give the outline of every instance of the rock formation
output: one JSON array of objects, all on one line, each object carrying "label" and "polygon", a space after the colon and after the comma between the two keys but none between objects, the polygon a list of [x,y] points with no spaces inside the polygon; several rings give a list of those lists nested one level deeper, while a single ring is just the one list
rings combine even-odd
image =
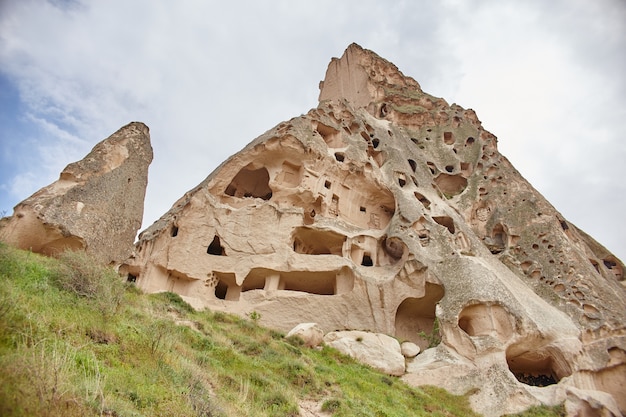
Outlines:
[{"label": "rock formation", "polygon": [[483,128],[475,112],[424,93],[417,82],[372,52],[352,44],[340,59],[332,59],[322,84],[318,107],[266,132],[228,160],[173,205],[160,219],[140,234],[135,253],[122,268],[147,293],[166,290],[179,293],[193,305],[245,315],[255,312],[263,325],[286,331],[303,322],[315,322],[325,331],[353,330],[381,333],[418,345],[423,352],[406,362],[402,378],[410,384],[436,384],[458,394],[470,391],[474,409],[489,416],[519,411],[535,404],[569,404],[571,414],[585,407],[626,412],[626,297],[622,262],[564,218],[498,153],[496,137]]},{"label": "rock formation", "polygon": [[3,218],[0,224],[0,240],[21,248],[48,255],[54,255],[67,249],[82,249],[107,263],[121,263],[131,254],[137,231],[141,227],[148,169],[153,157],[148,126],[135,122],[123,127],[108,138],[98,143],[84,159],[70,164],[61,172],[59,180],[41,189],[15,207],[13,217]]}]

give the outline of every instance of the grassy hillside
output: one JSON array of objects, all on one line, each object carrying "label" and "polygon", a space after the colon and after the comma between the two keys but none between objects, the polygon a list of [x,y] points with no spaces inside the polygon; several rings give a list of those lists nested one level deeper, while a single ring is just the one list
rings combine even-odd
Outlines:
[{"label": "grassy hillside", "polygon": [[[0,416],[299,416],[299,407],[321,407],[330,416],[473,416],[466,398],[454,396],[434,387],[417,389],[409,387],[396,378],[381,374],[329,348],[319,350],[303,348],[299,339],[287,339],[281,333],[262,328],[253,320],[212,312],[196,312],[177,295],[170,293],[144,295],[132,286],[124,285],[114,271],[96,265],[80,253],[67,254],[59,261],[0,245]],[[558,415],[562,410],[539,409],[533,415]]]}]

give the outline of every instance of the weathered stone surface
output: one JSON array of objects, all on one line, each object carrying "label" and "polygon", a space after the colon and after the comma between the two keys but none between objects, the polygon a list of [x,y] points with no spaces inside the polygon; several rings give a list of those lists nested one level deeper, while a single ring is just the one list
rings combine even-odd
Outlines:
[{"label": "weathered stone surface", "polygon": [[367,365],[387,374],[399,376],[404,374],[405,370],[405,361],[404,357],[401,353],[400,345],[398,341],[388,335],[361,331],[337,331],[328,333],[324,337],[324,342],[329,345]]},{"label": "weathered stone surface", "polygon": [[565,402],[566,411],[568,416],[585,417],[618,417],[622,415],[618,406],[613,397],[604,392],[600,391],[582,390],[574,388],[570,388],[567,392],[567,398]]},{"label": "weathered stone surface", "polygon": [[41,189],[15,207],[13,216],[1,220],[0,227],[0,239],[17,247],[48,255],[54,255],[67,249],[83,249],[107,263],[121,263],[131,254],[136,234],[141,225],[148,170],[153,157],[148,127],[141,123],[134,122],[120,129],[108,138],[98,143],[84,159],[70,164],[61,172],[59,180]]},{"label": "weathered stone surface", "polygon": [[286,337],[297,336],[301,338],[304,342],[305,346],[310,347],[316,347],[322,344],[323,340],[324,334],[323,330],[315,323],[303,323],[299,324],[287,333]]},{"label": "weathered stone surface", "polygon": [[353,43],[340,59],[332,59],[321,87],[319,107],[267,131],[227,161],[175,203],[173,207],[140,235],[135,254],[124,267],[144,291],[172,290],[209,308],[242,314],[258,311],[263,325],[286,331],[303,322],[316,322],[325,332],[354,329],[388,335],[417,344],[422,350],[440,337],[440,344],[411,360],[403,379],[412,384],[437,384],[459,394],[471,390],[474,408],[488,416],[520,411],[533,404],[565,402],[565,386],[609,393],[626,412],[621,390],[626,372],[626,295],[622,262],[564,218],[498,153],[496,137],[484,129],[474,112],[423,92],[416,81],[403,75],[394,65]]},{"label": "weathered stone surface", "polygon": [[402,342],[401,345],[401,352],[404,357],[408,358],[412,358],[418,355],[420,351],[420,348],[415,343],[409,342]]}]

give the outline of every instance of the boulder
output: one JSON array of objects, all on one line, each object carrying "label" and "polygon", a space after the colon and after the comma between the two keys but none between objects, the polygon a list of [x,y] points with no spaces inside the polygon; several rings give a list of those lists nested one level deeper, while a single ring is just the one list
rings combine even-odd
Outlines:
[{"label": "boulder", "polygon": [[406,358],[413,358],[419,354],[420,352],[420,347],[414,343],[405,341],[401,343],[401,351],[402,355]]},{"label": "boulder", "polygon": [[401,351],[399,342],[395,339],[384,334],[375,333],[360,331],[337,331],[328,333],[324,337],[324,342],[328,345],[357,360],[387,374],[398,376],[403,375],[405,371],[405,361]]},{"label": "boulder", "polygon": [[316,347],[320,345],[323,341],[324,333],[322,329],[315,323],[300,323],[295,327],[287,333],[286,337],[295,336],[300,337],[304,342],[305,346],[310,347]]},{"label": "boulder", "polygon": [[20,248],[48,255],[56,255],[66,250],[84,250],[105,263],[119,264],[131,254],[136,234],[141,225],[149,164],[153,157],[148,127],[137,121],[123,127],[108,138],[99,143],[82,160],[70,164],[62,171],[58,180],[38,191],[17,205],[12,216],[0,221],[0,240]]}]

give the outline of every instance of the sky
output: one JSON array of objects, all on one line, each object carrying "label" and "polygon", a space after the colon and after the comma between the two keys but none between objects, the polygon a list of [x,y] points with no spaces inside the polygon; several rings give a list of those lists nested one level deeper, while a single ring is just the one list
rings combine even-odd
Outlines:
[{"label": "sky", "polygon": [[564,217],[594,237],[622,260],[626,260],[626,131],[626,0],[444,0],[440,1],[320,0],[313,1],[111,0],[0,0],[0,214],[11,215],[13,206],[56,179],[66,165],[84,157],[94,145],[131,121],[141,121],[149,125],[155,158],[150,168],[142,229],[152,223],[226,159],[262,133],[317,106],[319,86],[331,57],[339,57],[353,41],[394,63],[405,74],[417,80],[424,91],[476,112],[484,127],[498,137],[499,149],[531,184],[549,200]]}]

